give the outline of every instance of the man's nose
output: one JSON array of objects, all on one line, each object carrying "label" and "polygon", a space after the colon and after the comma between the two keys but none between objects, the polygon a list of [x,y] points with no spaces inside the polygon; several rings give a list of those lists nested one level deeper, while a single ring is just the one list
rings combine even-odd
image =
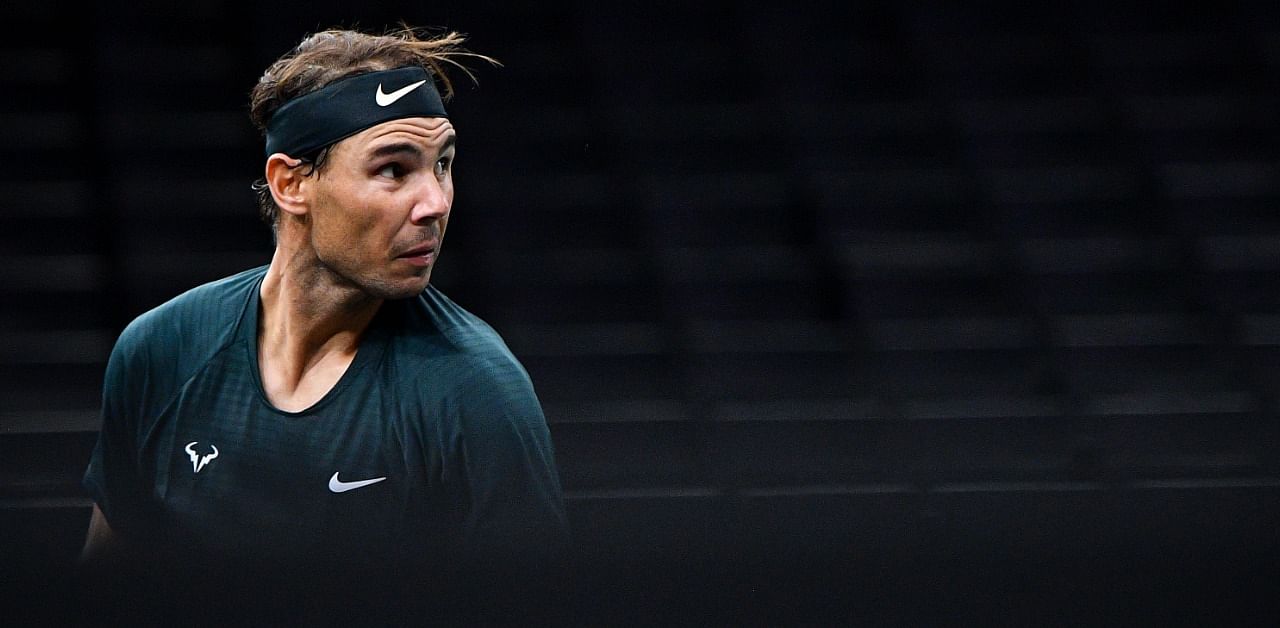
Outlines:
[{"label": "man's nose", "polygon": [[415,224],[425,224],[441,218],[448,214],[451,204],[452,198],[441,181],[434,177],[425,177],[417,193],[410,219]]}]

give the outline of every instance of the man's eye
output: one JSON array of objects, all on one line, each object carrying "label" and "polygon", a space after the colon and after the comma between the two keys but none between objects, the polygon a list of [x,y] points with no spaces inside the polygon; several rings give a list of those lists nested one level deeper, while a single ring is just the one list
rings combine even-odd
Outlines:
[{"label": "man's eye", "polygon": [[390,178],[398,178],[403,175],[403,170],[399,164],[392,163],[382,167],[378,172],[378,175]]},{"label": "man's eye", "polygon": [[442,176],[450,170],[452,159],[448,157],[444,157],[437,161],[435,165],[435,172],[438,176]]}]

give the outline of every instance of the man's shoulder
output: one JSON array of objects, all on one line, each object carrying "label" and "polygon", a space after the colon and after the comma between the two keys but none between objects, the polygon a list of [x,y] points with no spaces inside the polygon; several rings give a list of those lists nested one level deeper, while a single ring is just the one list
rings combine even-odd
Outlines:
[{"label": "man's shoulder", "polygon": [[419,308],[422,314],[459,355],[476,358],[488,356],[499,356],[514,359],[504,340],[494,328],[481,318],[457,304],[432,285],[418,297]]},{"label": "man's shoulder", "polygon": [[174,347],[180,344],[187,346],[220,341],[234,328],[253,289],[267,270],[263,266],[194,287],[138,316],[125,328],[117,342],[117,349],[138,349],[144,346]]},{"label": "man's shoulder", "polygon": [[[429,346],[429,353],[448,360],[447,379],[464,388],[485,382],[526,387],[530,384],[527,372],[498,332],[484,320],[460,306],[432,286],[415,300],[413,309],[417,324],[429,332],[412,334],[424,347]],[[427,361],[421,361],[422,368],[433,368],[435,377],[439,378],[441,370]]]},{"label": "man's shoulder", "polygon": [[455,303],[434,287],[430,287],[411,302],[414,322],[405,328],[406,350],[397,352],[397,369],[419,384],[412,387],[418,394],[421,402],[433,408],[446,407],[445,421],[454,428],[479,437],[529,429],[546,430],[544,414],[529,374],[496,330],[481,318]]}]

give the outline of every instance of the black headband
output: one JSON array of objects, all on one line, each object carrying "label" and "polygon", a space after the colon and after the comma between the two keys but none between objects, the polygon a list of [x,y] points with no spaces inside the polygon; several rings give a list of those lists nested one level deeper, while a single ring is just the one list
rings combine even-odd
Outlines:
[{"label": "black headband", "polygon": [[280,153],[300,157],[382,122],[411,117],[448,117],[431,75],[424,68],[415,66],[367,73],[341,79],[315,91],[289,101],[274,113],[267,126],[265,155]]}]

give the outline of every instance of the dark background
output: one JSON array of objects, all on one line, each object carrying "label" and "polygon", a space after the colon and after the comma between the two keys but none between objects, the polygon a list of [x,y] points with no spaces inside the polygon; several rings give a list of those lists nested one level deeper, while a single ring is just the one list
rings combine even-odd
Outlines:
[{"label": "dark background", "polygon": [[1014,4],[691,2],[348,3],[203,1],[123,4],[5,3],[0,80],[0,578],[36,590],[69,572],[92,507],[78,483],[96,434],[102,371],[115,336],[133,317],[190,287],[269,261],[272,246],[248,185],[261,174],[261,142],[246,118],[248,92],[263,69],[310,32],[335,25],[382,29],[399,21],[461,30],[504,68],[477,67],[478,87],[461,80],[450,111],[458,131],[457,198],[435,285],[498,329],[529,370],[546,408],[583,564],[582,618],[662,623],[818,623],[1159,625],[1279,622],[1280,431],[1276,420],[1280,359],[1280,90],[1280,11],[1273,2],[1222,2],[1199,8],[1102,2]]}]

